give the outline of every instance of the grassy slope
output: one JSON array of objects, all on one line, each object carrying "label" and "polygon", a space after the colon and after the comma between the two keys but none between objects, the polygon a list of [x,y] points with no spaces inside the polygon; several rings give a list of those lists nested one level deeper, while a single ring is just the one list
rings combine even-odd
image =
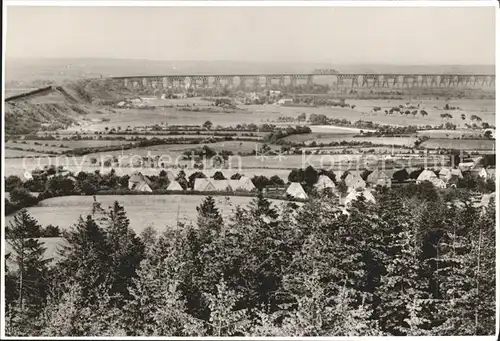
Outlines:
[{"label": "grassy slope", "polygon": [[132,94],[127,91],[121,82],[98,80],[82,80],[78,81],[69,82],[61,86],[55,86],[53,91],[49,92],[41,92],[40,95],[32,95],[24,98],[20,98],[5,103],[5,126],[6,134],[18,134],[34,132],[39,129],[44,124],[50,124],[63,126],[67,126],[75,122],[81,117],[97,111],[97,106],[103,102],[118,100]]}]

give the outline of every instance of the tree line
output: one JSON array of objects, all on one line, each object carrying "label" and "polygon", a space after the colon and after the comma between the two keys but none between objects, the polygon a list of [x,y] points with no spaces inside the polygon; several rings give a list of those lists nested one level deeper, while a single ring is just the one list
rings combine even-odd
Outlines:
[{"label": "tree line", "polygon": [[198,217],[194,224],[173,226],[160,233],[148,227],[138,236],[131,225],[124,208],[117,203],[106,209],[96,201],[89,214],[64,231],[57,260],[43,259],[44,245],[28,235],[36,234],[40,226],[25,210],[20,212],[6,230],[7,241],[12,247],[5,276],[6,292],[6,335],[55,336],[299,336],[414,335],[492,335],[495,331],[495,208],[493,201],[487,208],[477,208],[467,203],[472,193],[440,193],[427,184],[396,189],[380,189],[376,194],[377,204],[370,204],[360,198],[344,213],[330,197],[314,198],[300,207],[295,203],[286,203],[279,210],[260,194],[246,207],[237,206],[228,218],[223,218],[212,197],[208,197],[197,207]]}]

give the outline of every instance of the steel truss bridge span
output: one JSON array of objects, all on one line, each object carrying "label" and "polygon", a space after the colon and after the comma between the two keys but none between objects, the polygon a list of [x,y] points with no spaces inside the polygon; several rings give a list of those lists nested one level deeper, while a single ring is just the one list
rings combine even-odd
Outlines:
[{"label": "steel truss bridge span", "polygon": [[458,88],[495,88],[495,75],[491,74],[381,74],[359,73],[317,74],[312,73],[308,74],[283,74],[243,74],[223,75],[219,74],[205,75],[195,75],[191,74],[183,75],[134,76],[109,77],[114,80],[122,80],[126,87],[166,88],[191,86],[196,87],[216,87],[225,85],[230,86],[248,85],[272,87],[274,85],[284,86],[288,85],[295,86],[302,84],[313,85],[316,80],[327,79],[327,83],[331,84],[333,88]]}]

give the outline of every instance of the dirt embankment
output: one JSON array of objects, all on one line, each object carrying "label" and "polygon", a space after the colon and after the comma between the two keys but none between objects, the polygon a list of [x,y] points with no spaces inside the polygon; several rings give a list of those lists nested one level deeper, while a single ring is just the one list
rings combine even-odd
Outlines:
[{"label": "dirt embankment", "polygon": [[5,134],[26,134],[45,129],[63,128],[75,123],[88,114],[97,112],[108,104],[115,103],[120,100],[133,96],[129,90],[123,86],[123,82],[112,80],[91,79],[71,82],[58,86],[53,85],[10,97],[5,100]]}]

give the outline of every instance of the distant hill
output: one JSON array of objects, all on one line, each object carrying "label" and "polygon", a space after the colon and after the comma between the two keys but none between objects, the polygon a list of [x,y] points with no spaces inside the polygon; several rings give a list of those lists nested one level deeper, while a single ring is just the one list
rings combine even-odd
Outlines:
[{"label": "distant hill", "polygon": [[494,73],[494,65],[386,65],[376,64],[354,65],[338,65],[326,63],[260,62],[216,61],[163,61],[119,59],[92,59],[6,59],[6,87],[11,88],[31,86],[41,87],[56,83],[60,84],[65,81],[86,78],[121,76],[175,74],[253,73],[306,73],[318,68],[332,68],[347,73],[476,73],[483,74]]}]

